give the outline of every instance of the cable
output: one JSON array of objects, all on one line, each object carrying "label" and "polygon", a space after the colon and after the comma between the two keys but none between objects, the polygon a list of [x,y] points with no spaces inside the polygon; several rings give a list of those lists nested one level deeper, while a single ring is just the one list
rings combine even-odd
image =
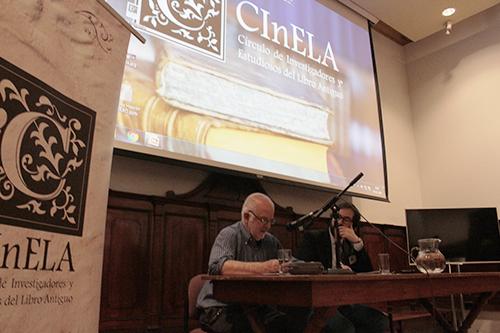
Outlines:
[{"label": "cable", "polygon": [[[361,218],[363,218],[365,223],[369,224],[372,228],[373,228],[384,238],[391,244],[393,245],[404,253],[408,256],[411,262],[417,266],[417,264],[415,260],[409,252],[391,239],[385,234],[376,226],[367,219],[364,215],[360,213]],[[425,274],[429,275],[429,273],[425,267],[421,266],[420,267],[424,268]]]},{"label": "cable", "polygon": [[[416,260],[415,260],[409,252],[405,249],[404,249],[386,235],[376,226],[372,223],[360,212],[360,217],[364,219],[363,223],[364,222],[365,222],[373,228],[384,238],[391,244],[393,245],[404,253],[408,256],[411,262],[417,266]],[[432,315],[435,316],[436,314],[436,305],[434,293],[434,288],[433,286],[431,277],[429,272],[426,267],[422,266],[418,266],[420,267],[425,271],[424,275],[425,274],[429,282],[431,294],[431,296],[433,311]]]},{"label": "cable", "polygon": [[360,216],[365,220],[362,222],[365,222],[371,226],[373,228],[384,238],[390,243],[407,255],[410,259],[412,263],[416,264],[415,260],[413,258],[410,254],[406,249],[404,249],[386,235],[376,226],[367,219],[364,215],[360,213]]}]

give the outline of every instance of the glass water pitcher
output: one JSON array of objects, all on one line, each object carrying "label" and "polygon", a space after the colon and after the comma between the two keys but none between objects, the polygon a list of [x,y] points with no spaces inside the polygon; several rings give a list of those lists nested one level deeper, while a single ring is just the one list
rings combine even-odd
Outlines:
[{"label": "glass water pitcher", "polygon": [[[410,252],[412,257],[415,261],[418,270],[423,273],[441,273],[445,268],[446,263],[444,255],[440,252],[438,247],[441,242],[441,240],[437,238],[429,238],[425,239],[418,239],[418,247],[413,247]],[[418,251],[418,255],[414,258],[414,253]]]}]

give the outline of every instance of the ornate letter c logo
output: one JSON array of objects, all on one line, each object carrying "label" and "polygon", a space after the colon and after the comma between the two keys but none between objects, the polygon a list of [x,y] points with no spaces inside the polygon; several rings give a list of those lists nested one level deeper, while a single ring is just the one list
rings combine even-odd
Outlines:
[{"label": "ornate letter c logo", "polygon": [[17,189],[28,196],[41,200],[50,200],[56,198],[65,186],[65,179],[60,179],[56,189],[49,193],[38,193],[31,190],[28,186],[23,178],[21,164],[21,145],[24,137],[30,125],[38,118],[42,118],[49,121],[54,124],[62,140],[64,151],[67,152],[69,143],[68,136],[68,129],[66,129],[49,117],[43,114],[34,112],[25,112],[14,117],[10,123],[6,127],[0,149],[0,154],[1,160],[5,173],[8,178]]}]

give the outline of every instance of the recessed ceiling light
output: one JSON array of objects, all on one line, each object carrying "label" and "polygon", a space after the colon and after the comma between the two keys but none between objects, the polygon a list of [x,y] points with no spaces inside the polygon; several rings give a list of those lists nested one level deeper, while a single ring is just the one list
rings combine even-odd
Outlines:
[{"label": "recessed ceiling light", "polygon": [[442,16],[448,17],[449,16],[453,15],[455,13],[456,9],[452,7],[451,7],[444,9],[442,12]]}]

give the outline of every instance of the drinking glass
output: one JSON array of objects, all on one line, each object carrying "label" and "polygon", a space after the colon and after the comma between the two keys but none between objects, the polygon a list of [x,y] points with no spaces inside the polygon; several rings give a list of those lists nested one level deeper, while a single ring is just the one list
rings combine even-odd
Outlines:
[{"label": "drinking glass", "polygon": [[378,254],[379,262],[379,269],[381,274],[390,274],[390,257],[388,253],[380,253]]},{"label": "drinking glass", "polygon": [[282,268],[283,265],[291,261],[291,257],[292,257],[291,253],[291,249],[279,249],[278,252],[278,258],[280,265],[278,274],[284,274],[284,272]]}]

